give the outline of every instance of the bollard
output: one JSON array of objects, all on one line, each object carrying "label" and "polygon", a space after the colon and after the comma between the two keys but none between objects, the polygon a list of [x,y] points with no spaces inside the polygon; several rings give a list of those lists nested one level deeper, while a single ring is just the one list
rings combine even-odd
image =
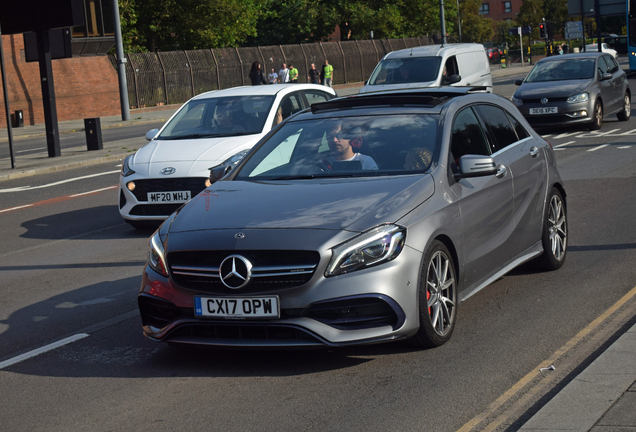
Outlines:
[{"label": "bollard", "polygon": [[89,118],[84,120],[87,145],[88,151],[95,150],[99,150],[103,149],[103,144],[102,139],[100,118]]}]

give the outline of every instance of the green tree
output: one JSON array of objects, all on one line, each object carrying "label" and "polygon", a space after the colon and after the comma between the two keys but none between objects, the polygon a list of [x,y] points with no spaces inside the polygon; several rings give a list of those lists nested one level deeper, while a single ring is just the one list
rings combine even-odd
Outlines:
[{"label": "green tree", "polygon": [[543,0],[524,0],[516,20],[519,26],[530,26],[532,29],[531,34],[531,38],[536,40],[540,38],[539,25],[542,21],[545,15],[543,9]]},{"label": "green tree", "polygon": [[460,2],[460,14],[462,18],[462,42],[469,42],[482,43],[489,40],[493,37],[493,33],[492,20],[484,18],[479,13],[479,9],[481,4],[481,0],[464,0]]}]

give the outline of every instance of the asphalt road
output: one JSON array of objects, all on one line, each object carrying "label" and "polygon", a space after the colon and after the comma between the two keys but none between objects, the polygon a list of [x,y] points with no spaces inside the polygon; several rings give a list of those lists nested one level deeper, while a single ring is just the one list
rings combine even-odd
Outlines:
[{"label": "asphalt road", "polygon": [[[460,305],[456,331],[448,344],[433,350],[416,350],[399,343],[333,350],[303,351],[219,351],[175,348],[143,339],[135,299],[145,258],[147,235],[124,224],[117,213],[117,166],[108,164],[0,183],[0,212],[0,229],[0,366],[17,356],[70,337],[78,340],[0,369],[0,430],[24,431],[89,430],[212,430],[243,431],[354,430],[455,431],[465,425],[598,317],[636,285],[636,232],[632,218],[636,211],[636,118],[625,123],[607,119],[601,131],[556,130],[546,137],[556,149],[559,167],[566,182],[569,218],[569,255],[562,270],[540,274],[522,266]],[[508,97],[515,88],[513,76],[495,80],[495,91]]]}]

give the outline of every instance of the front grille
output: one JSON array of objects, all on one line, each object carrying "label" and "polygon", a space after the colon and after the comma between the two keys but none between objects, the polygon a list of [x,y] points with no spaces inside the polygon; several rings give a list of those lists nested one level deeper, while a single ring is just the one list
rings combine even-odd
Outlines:
[{"label": "front grille", "polygon": [[126,199],[124,195],[123,190],[120,190],[119,208],[121,209],[125,206],[126,202]]},{"label": "front grille", "polygon": [[551,115],[533,115],[525,117],[528,122],[532,125],[533,124],[564,123],[573,120],[571,117],[564,115],[555,114]]},{"label": "front grille", "polygon": [[[244,251],[193,251],[168,253],[168,261],[172,278],[176,284],[186,288],[215,294],[238,295],[268,292],[298,287],[308,282],[314,273],[320,258],[319,253],[314,251],[280,251],[276,250]],[[222,283],[219,274],[219,269],[222,261],[230,255],[241,255],[252,263],[252,273],[251,278],[247,285],[239,289],[230,289]]]},{"label": "front grille", "polygon": [[316,346],[325,344],[310,333],[298,327],[276,324],[262,324],[198,323],[188,323],[178,327],[167,335],[165,340],[177,343],[190,343],[208,345],[233,346]]},{"label": "front grille", "polygon": [[150,325],[161,329],[175,319],[180,313],[179,309],[172,303],[166,300],[156,297],[144,294],[138,295],[138,305],[139,307],[143,325]]},{"label": "front grille", "polygon": [[190,191],[191,193],[191,197],[193,197],[205,189],[205,182],[208,178],[200,177],[187,177],[185,178],[146,179],[134,181],[135,185],[134,191],[132,192],[138,201],[148,201],[147,197],[147,193],[151,192]]},{"label": "front grille", "polygon": [[[550,103],[563,102],[564,102],[569,98],[565,97],[549,97],[546,105],[549,105]],[[541,103],[541,98],[535,99],[527,99],[523,98],[522,100],[524,104],[534,103],[539,104]]]},{"label": "front grille", "polygon": [[137,205],[132,208],[129,215],[140,216],[168,216],[171,214],[184,204],[178,203],[176,204],[157,204]]}]

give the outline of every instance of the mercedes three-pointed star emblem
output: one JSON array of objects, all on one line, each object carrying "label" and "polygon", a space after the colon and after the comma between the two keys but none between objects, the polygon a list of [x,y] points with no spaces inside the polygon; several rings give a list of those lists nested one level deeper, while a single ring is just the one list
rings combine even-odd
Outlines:
[{"label": "mercedes three-pointed star emblem", "polygon": [[239,289],[245,286],[249,282],[251,275],[252,265],[249,260],[239,255],[232,255],[225,258],[222,262],[219,269],[219,275],[222,282],[225,286],[231,289]]}]

